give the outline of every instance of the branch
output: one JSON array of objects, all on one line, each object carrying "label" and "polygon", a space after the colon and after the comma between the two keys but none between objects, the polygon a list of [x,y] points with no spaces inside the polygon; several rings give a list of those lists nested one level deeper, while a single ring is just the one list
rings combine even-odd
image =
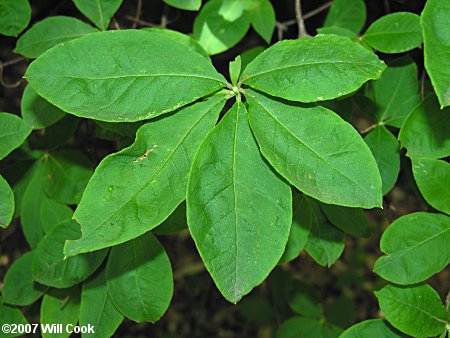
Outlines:
[{"label": "branch", "polygon": [[[4,63],[0,60],[0,85],[1,85],[6,88],[14,88],[19,87],[23,80],[21,77],[21,79],[14,83],[8,83],[4,81],[3,76]],[[18,62],[19,61],[15,62],[10,61],[8,65],[10,65]]]},{"label": "branch", "polygon": [[309,36],[309,35],[306,30],[305,24],[304,23],[304,19],[302,15],[301,2],[301,0],[295,0],[295,11],[296,19],[298,27],[298,36],[299,38],[307,36]]},{"label": "branch", "polygon": [[137,5],[135,17],[133,21],[132,27],[130,28],[135,29],[137,27],[138,21],[140,18],[142,10],[142,0],[137,0]]}]

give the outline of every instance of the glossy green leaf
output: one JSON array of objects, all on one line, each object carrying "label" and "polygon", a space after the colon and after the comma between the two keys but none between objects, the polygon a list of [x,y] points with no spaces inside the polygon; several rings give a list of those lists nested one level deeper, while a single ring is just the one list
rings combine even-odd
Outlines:
[{"label": "glossy green leaf", "polygon": [[293,189],[293,218],[289,236],[284,253],[279,262],[281,264],[288,262],[296,258],[304,248],[308,240],[308,238],[312,224],[310,220],[310,212],[309,204],[306,198],[299,193],[296,189]]},{"label": "glossy green leaf", "polygon": [[396,330],[390,325],[386,321],[379,319],[373,319],[367,320],[356,324],[352,326],[343,332],[338,338],[365,338],[369,337],[390,338],[406,338],[406,336]]},{"label": "glossy green leaf", "polygon": [[211,55],[220,53],[225,51],[237,44],[246,34],[250,26],[250,16],[247,11],[247,6],[246,1],[222,0],[210,0],[202,8],[194,23],[193,36],[205,49]]},{"label": "glossy green leaf", "polygon": [[346,233],[358,237],[368,237],[370,234],[370,225],[368,221],[367,217],[363,210],[358,208],[350,208],[327,204],[324,203],[320,203],[320,207],[328,219],[332,224]]},{"label": "glossy green leaf", "polygon": [[147,28],[142,28],[142,30],[150,32],[154,34],[159,34],[161,37],[172,40],[182,45],[187,48],[200,54],[209,60],[210,60],[209,54],[207,52],[197,41],[190,36],[171,29],[156,27],[145,27]]},{"label": "glossy green leaf", "polygon": [[31,17],[31,8],[28,0],[0,0],[0,34],[8,36],[16,36],[25,29],[28,25],[30,21]]},{"label": "glossy green leaf", "polygon": [[430,159],[413,159],[412,166],[414,177],[420,191],[427,202],[436,209],[446,213],[450,215],[450,189],[446,182],[450,182],[450,164],[446,161]]},{"label": "glossy green leaf", "polygon": [[364,140],[369,147],[373,155],[378,166],[382,181],[382,189],[383,195],[387,194],[394,186],[398,177],[400,169],[400,156],[399,143],[393,134],[384,126],[378,126],[365,136]]},{"label": "glossy green leaf", "polygon": [[381,180],[376,163],[368,147],[353,127],[331,111],[319,106],[310,106],[273,100],[266,96],[247,89],[247,98],[249,105],[250,124],[263,154],[276,170],[286,178],[301,191],[325,203],[356,207],[371,208],[381,206]]},{"label": "glossy green leaf", "polygon": [[62,324],[63,329],[61,333],[45,333],[41,331],[43,338],[68,338],[71,334],[65,330],[66,325],[70,324],[74,326],[78,322],[80,305],[80,291],[78,287],[76,287],[69,289],[51,289],[44,297],[41,305],[40,322],[43,325]]},{"label": "glossy green leaf", "polygon": [[64,112],[41,97],[37,93],[31,86],[27,86],[24,91],[22,98],[21,105],[21,113],[24,120],[34,129],[38,129],[45,128],[55,123],[63,118],[65,114]]},{"label": "glossy green leaf", "polygon": [[89,159],[82,153],[78,151],[67,149],[52,153],[44,157],[43,161],[44,169],[43,189],[47,196],[62,203],[69,204],[77,204],[80,200],[86,186],[93,173]]},{"label": "glossy green leaf", "polygon": [[177,207],[165,221],[156,227],[153,231],[154,234],[159,235],[168,235],[177,233],[183,230],[187,229],[186,208],[186,203],[184,202]]},{"label": "glossy green leaf", "polygon": [[23,195],[20,219],[23,232],[28,243],[32,249],[36,248],[38,244],[44,237],[44,230],[40,216],[40,212],[42,204],[46,197],[43,190],[42,184],[44,172],[44,168],[42,161],[38,161],[33,167],[30,174],[31,176]]},{"label": "glossy green leaf", "polygon": [[223,296],[232,303],[237,302],[265,279],[278,262],[283,253],[287,241],[292,220],[292,203],[290,187],[272,171],[262,158],[248,124],[246,108],[240,103],[236,103],[202,143],[193,162],[189,180],[187,195],[187,213],[189,229],[205,265]]},{"label": "glossy green leaf", "polygon": [[0,207],[0,227],[5,228],[9,225],[13,217],[15,207],[14,194],[11,188],[6,180],[0,175],[0,202],[1,200]]},{"label": "glossy green leaf", "polygon": [[129,319],[138,322],[148,321],[153,323],[160,319],[169,306],[173,292],[173,280],[172,271],[169,259],[164,249],[150,231],[142,236],[112,248],[107,264],[106,271],[108,292],[118,310]]},{"label": "glossy green leaf", "polygon": [[87,281],[83,284],[81,296],[80,315],[79,326],[88,326],[89,324],[94,327],[95,333],[85,335],[88,337],[97,337],[101,338],[106,337],[111,337],[120,325],[124,319],[121,313],[116,308],[108,292],[106,276],[105,270],[104,269],[94,275]]},{"label": "glossy green leaf", "polygon": [[32,262],[35,252],[32,251],[25,254],[15,261],[8,270],[4,279],[2,293],[4,303],[15,305],[26,306],[30,305],[40,298],[48,288],[33,281],[32,274]]},{"label": "glossy green leaf", "polygon": [[130,122],[151,118],[176,109],[211,93],[224,86],[225,80],[214,68],[210,62],[197,53],[161,35],[146,31],[130,30],[95,33],[58,45],[34,61],[28,68],[26,77],[32,87],[44,98],[65,111],[78,116],[113,122]]},{"label": "glossy green leaf", "polygon": [[437,292],[427,284],[406,287],[389,285],[374,293],[378,300],[380,307],[389,323],[402,332],[415,337],[433,337],[440,334],[445,330],[446,320],[446,314],[445,309]]},{"label": "glossy green leaf", "polygon": [[185,10],[194,11],[198,11],[202,5],[202,1],[200,0],[164,0],[164,2],[174,7]]},{"label": "glossy green leaf", "polygon": [[71,220],[73,213],[72,209],[64,204],[51,199],[46,198],[42,202],[40,209],[40,217],[43,230],[47,234],[54,228],[58,225],[64,222]]},{"label": "glossy green leaf", "polygon": [[311,229],[308,240],[305,247],[306,252],[320,265],[329,267],[333,265],[342,254],[345,246],[345,237],[343,232],[339,229],[333,226],[327,219],[321,210],[318,204],[311,199],[309,199],[309,217],[311,224]]},{"label": "glossy green leaf", "polygon": [[449,23],[450,17],[450,8],[447,0],[430,0],[425,3],[424,9],[421,15],[421,22],[424,44],[424,61],[425,67],[430,78],[439,101],[441,107],[450,106],[450,59],[448,56],[450,52],[450,43],[448,37],[450,33]]},{"label": "glossy green leaf", "polygon": [[34,280],[42,284],[58,288],[65,288],[70,287],[83,281],[89,277],[100,265],[107,254],[107,249],[85,254],[81,254],[74,257],[65,258],[63,251],[64,244],[66,240],[72,240],[78,238],[80,234],[79,224],[73,221],[69,221],[59,225],[50,231],[39,244],[35,251],[33,262],[33,276]]},{"label": "glossy green leaf", "polygon": [[259,35],[269,44],[271,40],[273,33],[275,29],[275,25],[276,21],[274,8],[269,0],[250,0],[249,6],[251,21],[252,26]]},{"label": "glossy green leaf", "polygon": [[108,27],[111,19],[122,3],[123,0],[72,0],[77,8],[82,13],[92,22],[99,28],[105,31]]},{"label": "glossy green leaf", "polygon": [[105,158],[97,168],[84,193],[82,200],[73,217],[82,225],[82,238],[76,241],[66,243],[65,253],[69,256],[115,245],[137,237],[157,226],[168,217],[177,206],[185,199],[188,175],[192,160],[200,143],[216,122],[224,103],[224,96],[217,96],[203,102],[199,102],[182,109],[167,117],[146,124],[139,129],[135,142],[132,146]]},{"label": "glossy green leaf", "polygon": [[23,35],[18,40],[14,52],[29,58],[36,58],[49,49],[63,42],[75,39],[88,34],[96,32],[97,30],[91,26],[75,18],[63,16],[57,16],[53,17],[49,17],[39,22],[32,27]]},{"label": "glossy green leaf", "polygon": [[422,32],[420,24],[420,18],[417,14],[406,12],[397,12],[383,16],[371,24],[364,34],[362,39],[372,47],[377,50],[384,53],[402,53],[414,49],[422,44]]},{"label": "glossy green leaf", "polygon": [[374,267],[374,272],[389,281],[402,285],[413,284],[423,281],[445,268],[450,262],[450,217],[444,215],[421,212],[417,212],[400,217],[390,225],[381,237],[380,246],[381,251],[386,254],[377,260]]},{"label": "glossy green leaf", "polygon": [[438,101],[434,95],[430,95],[419,105],[414,109],[405,121],[398,136],[402,146],[407,149],[407,155],[411,157],[418,157],[441,158],[446,157],[450,155],[450,117],[449,119],[450,108],[440,109]]},{"label": "glossy green leaf", "polygon": [[278,329],[276,334],[276,338],[289,338],[310,337],[333,338],[337,338],[343,330],[335,326],[319,320],[303,317],[293,317],[285,321],[284,321]]},{"label": "glossy green leaf", "polygon": [[389,64],[387,69],[384,71],[379,79],[373,83],[373,99],[377,107],[376,116],[377,121],[385,123],[388,125],[400,128],[407,117],[416,105],[420,103],[419,90],[419,85],[417,67],[414,61],[409,57],[403,57]]},{"label": "glossy green leaf", "polygon": [[19,147],[23,143],[30,133],[31,129],[26,122],[19,117],[15,115],[7,113],[0,113],[0,160],[6,157],[10,152]]},{"label": "glossy green leaf", "polygon": [[[18,325],[30,324],[26,318],[20,310],[16,308],[7,305],[3,303],[2,297],[0,295],[0,325],[3,329],[3,325],[8,324],[10,325],[14,323]],[[8,334],[2,329],[2,337],[19,337],[23,334],[11,334],[13,333]]]},{"label": "glossy green leaf", "polygon": [[326,18],[324,25],[326,27],[340,27],[348,29],[356,33],[360,32],[366,20],[366,9],[365,4],[363,0],[334,0]]},{"label": "glossy green leaf", "polygon": [[377,58],[374,54],[363,47],[347,38],[340,37],[333,35],[320,35],[313,38],[281,41],[267,49],[253,60],[244,71],[242,77],[244,84],[272,95],[294,101],[309,102],[328,100],[348,94],[356,90],[365,82],[372,79],[378,79],[385,67],[384,63]]}]

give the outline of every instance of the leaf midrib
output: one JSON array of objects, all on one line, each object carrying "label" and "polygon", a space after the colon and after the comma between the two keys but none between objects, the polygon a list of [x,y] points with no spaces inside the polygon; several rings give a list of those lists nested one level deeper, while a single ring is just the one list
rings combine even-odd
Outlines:
[{"label": "leaf midrib", "polygon": [[327,64],[333,65],[337,64],[356,65],[372,65],[372,62],[360,62],[356,61],[352,62],[346,61],[329,61],[325,62],[311,62],[292,65],[277,68],[264,71],[255,74],[249,75],[245,78],[246,74],[243,74],[244,79],[245,77],[244,83],[248,80],[252,78],[278,71],[281,71],[293,68],[306,66],[307,67],[318,65],[329,65]]},{"label": "leaf midrib", "polygon": [[[120,79],[135,78],[158,77],[179,77],[196,78],[215,81],[225,85],[226,82],[213,77],[197,75],[187,74],[171,74],[159,73],[157,74],[132,74],[116,76],[100,77],[91,77],[85,76],[87,77],[75,76],[64,76],[58,75],[52,77],[59,78],[71,79],[82,80],[93,80],[91,81],[100,80],[109,80]],[[34,77],[44,77],[48,78],[50,74],[44,74],[40,75],[34,75]]]}]

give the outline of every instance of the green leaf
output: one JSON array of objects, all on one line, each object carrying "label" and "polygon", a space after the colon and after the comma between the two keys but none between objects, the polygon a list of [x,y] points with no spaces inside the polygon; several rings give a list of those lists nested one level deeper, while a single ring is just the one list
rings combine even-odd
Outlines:
[{"label": "green leaf", "polygon": [[326,27],[318,28],[317,31],[320,34],[332,34],[344,37],[347,37],[355,41],[358,39],[358,35],[354,32],[346,28],[330,26],[331,27]]},{"label": "green leaf", "polygon": [[365,48],[349,39],[332,35],[320,35],[313,38],[307,38],[295,40],[286,40],[279,42],[267,49],[253,60],[244,71],[242,77],[244,84],[272,95],[294,101],[309,102],[328,100],[354,92],[365,82],[372,79],[378,79],[385,67],[384,63],[377,58],[374,54]]},{"label": "green leaf", "polygon": [[116,308],[108,292],[106,276],[105,270],[103,269],[83,284],[81,296],[80,315],[80,326],[88,326],[89,324],[94,327],[95,333],[87,335],[90,337],[111,337],[123,321],[123,316]]},{"label": "green leaf", "polygon": [[61,203],[54,200],[45,198],[42,202],[40,209],[40,217],[43,230],[47,234],[54,228],[58,225],[64,222],[71,220],[73,213],[72,209],[64,204]]},{"label": "green leaf", "polygon": [[227,50],[237,44],[246,34],[250,26],[250,16],[247,11],[247,6],[246,1],[222,0],[210,0],[202,8],[194,23],[193,36],[203,47],[210,55],[218,54]]},{"label": "green leaf", "polygon": [[247,113],[243,105],[237,102],[201,144],[193,162],[189,180],[187,195],[187,215],[189,229],[205,265],[223,296],[232,303],[236,303],[265,279],[278,262],[283,253],[287,241],[292,220],[292,203],[290,187],[272,171],[262,158],[247,121]]},{"label": "green leaf", "polygon": [[448,117],[450,112],[450,108],[440,110],[438,101],[434,95],[430,95],[419,105],[414,109],[405,121],[398,136],[402,146],[407,149],[407,155],[411,157],[420,157],[441,158],[450,156],[450,138],[447,136],[450,135],[450,120]]},{"label": "green leaf", "polygon": [[386,286],[382,289],[374,292],[378,300],[380,307],[390,324],[402,332],[415,337],[433,337],[441,333],[445,330],[446,320],[446,314],[445,309],[437,292],[427,284],[406,287],[390,285]]},{"label": "green leaf", "polygon": [[441,160],[427,159],[413,159],[412,166],[414,177],[420,191],[427,202],[436,209],[446,213],[450,215],[450,187],[444,182],[450,182],[450,163]]},{"label": "green leaf", "polygon": [[153,231],[154,234],[159,235],[168,235],[177,233],[183,230],[187,229],[186,208],[186,203],[184,202],[177,207],[165,221],[156,227]]},{"label": "green leaf", "polygon": [[15,261],[8,270],[4,279],[2,293],[4,303],[15,305],[24,306],[30,305],[40,298],[48,288],[33,281],[32,274],[32,262],[35,252],[32,251],[25,254]]},{"label": "green leaf", "polygon": [[202,1],[200,0],[164,0],[164,2],[176,8],[192,11],[198,11],[202,5]]},{"label": "green leaf", "polygon": [[34,61],[28,68],[26,78],[38,94],[63,110],[78,116],[113,122],[130,122],[152,118],[190,103],[219,89],[226,84],[225,80],[204,57],[180,44],[157,33],[134,30],[123,30],[94,33],[56,46]]},{"label": "green leaf", "polygon": [[324,25],[326,27],[338,27],[345,28],[356,33],[360,32],[366,20],[366,9],[365,4],[363,0],[334,0],[326,18]]},{"label": "green leaf", "polygon": [[28,0],[0,0],[0,34],[8,36],[16,36],[25,29],[28,25],[30,21],[31,17],[31,8]]},{"label": "green leaf", "polygon": [[43,162],[44,170],[43,189],[47,196],[62,203],[69,204],[77,204],[80,200],[84,190],[93,173],[89,159],[82,153],[78,151],[66,149],[44,156]]},{"label": "green leaf", "polygon": [[250,0],[249,7],[251,18],[251,22],[252,26],[259,35],[269,44],[271,40],[273,33],[275,29],[275,25],[276,21],[274,8],[269,0]]},{"label": "green leaf", "polygon": [[14,194],[11,188],[6,180],[0,175],[0,202],[1,200],[0,207],[0,227],[5,229],[9,225],[13,217],[15,207]]},{"label": "green leaf", "polygon": [[194,39],[190,36],[177,31],[165,28],[157,27],[147,27],[142,29],[143,31],[147,31],[155,34],[159,34],[161,37],[172,40],[186,47],[187,48],[200,54],[206,58],[210,61],[209,55],[203,47]]},{"label": "green leaf", "polygon": [[81,224],[83,237],[77,241],[69,241],[64,249],[67,256],[99,249],[122,243],[139,236],[155,227],[165,220],[185,198],[189,170],[197,148],[208,132],[215,124],[224,103],[224,96],[216,96],[207,101],[193,104],[169,116],[143,125],[138,131],[135,142],[132,146],[105,158],[97,168],[83,195],[83,198],[73,217]]},{"label": "green leaf", "polygon": [[44,231],[42,221],[40,217],[40,212],[42,204],[46,197],[43,190],[42,184],[44,172],[44,167],[41,160],[38,160],[31,170],[30,178],[23,195],[20,219],[23,231],[26,239],[29,245],[32,249],[36,248],[39,243],[44,237]]},{"label": "green leaf", "polygon": [[323,311],[320,294],[317,289],[308,284],[298,280],[295,280],[293,284],[292,289],[288,294],[288,300],[289,306],[295,313],[300,315],[306,317],[317,319],[323,318]]},{"label": "green leaf", "polygon": [[260,46],[259,46],[247,50],[241,54],[241,64],[242,62],[241,69],[243,70],[246,68],[249,63],[253,61],[256,57],[257,56],[265,50],[265,48]]},{"label": "green leaf", "polygon": [[293,196],[293,216],[292,223],[288,240],[284,253],[280,260],[279,265],[290,261],[298,257],[300,253],[304,248],[308,240],[308,238],[312,224],[305,215],[309,210],[309,204],[306,198],[298,192],[298,190],[294,189],[292,190]]},{"label": "green leaf", "polygon": [[111,19],[122,3],[122,0],[73,0],[74,4],[78,9],[83,14],[100,29],[105,30],[108,28]]},{"label": "green leaf", "polygon": [[366,215],[362,209],[354,208],[350,208],[333,205],[322,203],[320,203],[320,207],[328,219],[332,224],[346,233],[358,237],[369,237],[370,233],[370,225]]},{"label": "green leaf", "polygon": [[249,114],[251,126],[263,154],[276,170],[301,191],[325,203],[354,207],[372,208],[381,206],[381,180],[376,163],[368,147],[353,127],[331,111],[319,106],[304,105],[279,101],[247,89],[246,97],[249,103]]},{"label": "green leaf", "polygon": [[328,302],[325,313],[325,318],[326,316],[328,322],[337,326],[345,329],[351,325],[356,321],[357,311],[357,305],[354,299],[349,297],[343,296],[340,296],[333,298]]},{"label": "green leaf", "polygon": [[74,116],[70,115],[67,115],[54,124],[45,129],[45,132],[31,134],[28,140],[30,145],[35,149],[41,149],[46,151],[50,151],[65,145],[74,135],[77,130],[80,120]]},{"label": "green leaf", "polygon": [[241,71],[241,57],[239,56],[237,56],[233,62],[232,60],[229,64],[229,71],[231,82],[234,85],[236,85],[239,79],[239,78]]},{"label": "green leaf", "polygon": [[26,122],[19,117],[15,115],[7,113],[0,113],[0,160],[4,158],[12,151],[20,146],[25,140],[31,132],[31,129]]},{"label": "green leaf", "polygon": [[274,317],[274,312],[271,303],[268,298],[255,294],[246,296],[238,305],[238,310],[240,314],[250,321],[254,323],[260,324],[264,324],[270,322]]},{"label": "green leaf", "polygon": [[107,264],[106,270],[108,291],[115,305],[120,312],[128,318],[134,321],[139,322],[149,321],[153,323],[160,319],[169,306],[173,292],[173,280],[172,271],[169,259],[164,249],[150,231],[147,234],[112,248]]},{"label": "green leaf", "polygon": [[80,291],[78,287],[75,287],[70,289],[53,289],[44,296],[41,307],[40,322],[43,325],[62,324],[63,329],[61,333],[42,333],[42,338],[67,338],[71,335],[64,328],[69,324],[74,325],[78,322],[80,305]]},{"label": "green leaf", "polygon": [[386,254],[377,260],[374,267],[374,272],[389,281],[402,285],[413,284],[423,281],[445,268],[450,262],[450,252],[448,249],[450,246],[450,217],[444,215],[421,212],[408,214],[399,218],[390,225],[381,237],[380,246],[381,251]]},{"label": "green leaf", "polygon": [[[0,325],[2,328],[4,324],[10,324],[8,325],[14,324],[21,325],[30,324],[26,318],[20,310],[16,308],[5,305],[1,296],[0,297]],[[22,336],[22,334],[11,334],[13,333],[7,334],[2,329],[2,337],[15,337]]]},{"label": "green leaf", "polygon": [[63,255],[63,248],[66,240],[72,240],[78,238],[80,234],[79,224],[73,221],[69,221],[59,225],[50,231],[39,244],[35,251],[33,262],[33,276],[34,280],[42,284],[58,288],[65,288],[70,287],[83,281],[89,277],[100,265],[103,261],[107,253],[107,249],[103,250],[67,258]]},{"label": "green leaf", "polygon": [[421,15],[421,22],[424,44],[424,64],[442,108],[450,105],[450,60],[448,56],[450,52],[450,45],[448,37],[450,33],[449,23],[450,17],[450,13],[447,0],[430,0],[425,3],[424,9]]},{"label": "green leaf", "polygon": [[45,128],[55,123],[63,118],[65,114],[64,112],[41,97],[36,92],[31,86],[27,86],[24,91],[22,98],[21,105],[21,113],[24,120],[34,129],[40,129]]},{"label": "green leaf", "polygon": [[393,134],[384,126],[378,126],[365,136],[364,140],[369,147],[376,161],[382,180],[382,190],[384,196],[394,187],[398,177],[400,169],[400,162],[399,143]]},{"label": "green leaf", "polygon": [[328,221],[317,203],[311,199],[308,199],[309,205],[309,213],[308,217],[311,224],[311,229],[308,240],[305,247],[306,252],[320,265],[330,267],[339,259],[345,247],[345,237],[343,232],[334,226]]},{"label": "green leaf", "polygon": [[56,16],[52,17],[49,17],[39,22],[32,27],[23,35],[18,40],[14,52],[29,58],[36,58],[49,49],[63,42],[75,39],[88,34],[96,32],[97,30],[91,26],[75,18],[63,16]]},{"label": "green leaf", "polygon": [[283,322],[278,329],[276,334],[276,338],[287,338],[310,337],[333,338],[337,338],[342,331],[341,329],[333,325],[314,319],[302,317],[291,317],[291,318]]},{"label": "green leaf", "polygon": [[385,53],[402,53],[416,48],[422,44],[422,30],[420,24],[420,17],[414,13],[404,12],[398,12],[383,16],[371,24],[362,37],[362,40],[378,51]]},{"label": "green leaf", "polygon": [[379,319],[373,319],[367,320],[356,324],[352,326],[343,332],[338,338],[365,338],[369,337],[396,338],[406,338],[406,336],[399,332],[389,325],[386,321]]},{"label": "green leaf", "polygon": [[388,67],[382,74],[379,80],[373,82],[373,99],[377,107],[376,117],[377,121],[385,123],[388,125],[400,128],[407,117],[416,105],[420,103],[420,99],[418,91],[419,85],[417,67],[414,61],[408,56],[397,59],[388,65]]}]

